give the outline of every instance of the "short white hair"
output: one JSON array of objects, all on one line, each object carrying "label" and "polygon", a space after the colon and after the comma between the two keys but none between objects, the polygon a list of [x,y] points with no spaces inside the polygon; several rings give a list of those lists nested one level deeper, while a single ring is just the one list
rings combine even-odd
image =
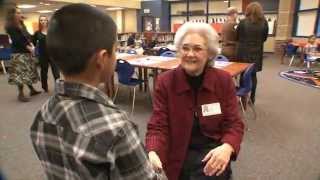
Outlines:
[{"label": "short white hair", "polygon": [[200,23],[186,22],[179,28],[175,35],[174,42],[175,46],[178,51],[181,49],[182,43],[186,35],[192,33],[196,33],[205,39],[208,50],[208,53],[211,55],[217,55],[219,44],[218,39],[219,37],[217,33],[214,29],[213,27],[206,23]]}]

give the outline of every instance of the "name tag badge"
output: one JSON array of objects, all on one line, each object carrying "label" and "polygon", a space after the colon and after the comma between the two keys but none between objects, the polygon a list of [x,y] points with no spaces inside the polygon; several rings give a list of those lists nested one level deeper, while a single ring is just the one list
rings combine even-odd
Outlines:
[{"label": "name tag badge", "polygon": [[221,114],[221,112],[220,103],[212,103],[210,104],[205,104],[201,106],[202,108],[202,116],[208,116]]}]

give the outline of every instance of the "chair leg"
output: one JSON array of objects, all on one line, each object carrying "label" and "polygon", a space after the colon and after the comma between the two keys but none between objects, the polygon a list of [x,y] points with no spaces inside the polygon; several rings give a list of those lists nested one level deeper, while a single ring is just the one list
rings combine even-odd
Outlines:
[{"label": "chair leg", "polygon": [[4,74],[7,74],[4,63],[4,61],[1,61],[1,63]]},{"label": "chair leg", "polygon": [[113,99],[114,104],[118,93],[119,88],[119,84],[118,83],[116,90],[116,91],[113,98]]},{"label": "chair leg", "polygon": [[[246,114],[242,100],[242,97],[239,97],[239,100],[243,115],[243,117],[246,121],[247,119],[247,118]],[[246,122],[248,121],[244,122],[245,124],[245,130],[248,131],[249,131],[249,129],[247,123]]]},{"label": "chair leg", "polygon": [[134,115],[133,114],[135,102],[135,98],[136,88],[135,86],[133,89],[133,94],[132,107],[130,116]]},{"label": "chair leg", "polygon": [[250,106],[253,112],[253,118],[255,121],[257,116],[256,112],[255,107],[252,101],[251,102],[251,98],[249,98],[249,100]]},{"label": "chair leg", "polygon": [[244,106],[242,101],[242,97],[239,97],[239,100],[243,114],[245,114],[245,111]]},{"label": "chair leg", "polygon": [[289,65],[289,68],[291,66],[295,57],[296,56],[292,55]]},{"label": "chair leg", "polygon": [[152,96],[149,82],[147,85],[147,90],[149,94],[149,99],[151,106],[153,101]]}]

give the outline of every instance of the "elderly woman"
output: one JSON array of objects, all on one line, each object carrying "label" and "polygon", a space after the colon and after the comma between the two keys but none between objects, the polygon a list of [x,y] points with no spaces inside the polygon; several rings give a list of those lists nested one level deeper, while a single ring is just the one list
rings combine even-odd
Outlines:
[{"label": "elderly woman", "polygon": [[170,71],[164,73],[159,76],[156,85],[154,95],[153,113],[147,127],[146,142],[149,158],[154,167],[159,170],[163,169],[170,180],[202,179],[215,180],[224,180],[229,179],[231,173],[230,164],[230,159],[235,160],[239,152],[242,139],[244,126],[239,114],[237,101],[235,93],[235,88],[231,77],[227,72],[211,67],[210,65],[217,52],[218,40],[217,34],[210,25],[202,23],[185,23],[177,32],[175,38],[175,43],[181,63],[179,67]]}]

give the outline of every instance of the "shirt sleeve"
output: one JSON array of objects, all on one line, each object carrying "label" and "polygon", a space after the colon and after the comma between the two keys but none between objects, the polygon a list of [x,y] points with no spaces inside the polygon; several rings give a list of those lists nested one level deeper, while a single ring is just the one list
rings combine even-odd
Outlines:
[{"label": "shirt sleeve", "polygon": [[151,118],[148,123],[147,126],[146,143],[146,147],[148,151],[155,151],[159,156],[163,164],[165,164],[167,160],[167,156],[169,140],[168,141],[169,133],[168,110],[168,96],[167,91],[164,85],[164,80],[159,76],[154,92],[153,99],[153,112]]},{"label": "shirt sleeve", "polygon": [[226,83],[224,87],[226,87],[225,92],[224,99],[225,103],[224,104],[224,116],[225,120],[223,122],[222,129],[223,133],[222,140],[220,140],[224,143],[228,143],[233,147],[234,151],[232,158],[234,160],[235,160],[240,150],[240,145],[243,137],[244,129],[244,125],[240,116],[239,111],[234,84],[230,75],[228,77],[225,82]]},{"label": "shirt sleeve", "polygon": [[7,33],[8,33],[14,45],[15,44],[16,44],[21,47],[25,47],[26,49],[26,47],[29,43],[29,42],[25,36],[23,34],[18,28],[9,28],[8,30],[7,28]]},{"label": "shirt sleeve", "polygon": [[32,42],[34,45],[35,47],[37,45],[38,37],[38,31],[36,31],[32,37]]},{"label": "shirt sleeve", "polygon": [[264,21],[264,25],[263,34],[263,40],[266,41],[268,37],[269,28],[268,23],[265,19]]},{"label": "shirt sleeve", "polygon": [[133,180],[142,180],[157,179],[157,175],[154,171],[146,156],[146,152],[136,132],[134,125],[128,121],[120,131],[114,148],[115,158],[115,165],[118,170],[120,174],[124,179]]},{"label": "shirt sleeve", "polygon": [[243,23],[243,21],[240,21],[236,29],[236,40],[239,41],[239,39],[242,33]]}]

